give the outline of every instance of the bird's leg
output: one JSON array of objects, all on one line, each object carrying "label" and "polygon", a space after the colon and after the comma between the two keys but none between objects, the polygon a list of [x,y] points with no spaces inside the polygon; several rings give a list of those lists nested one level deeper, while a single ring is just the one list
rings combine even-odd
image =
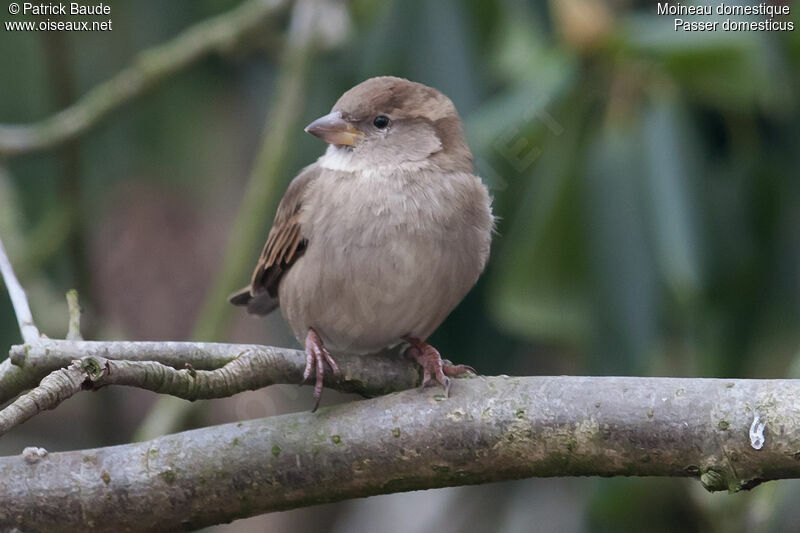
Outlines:
[{"label": "bird's leg", "polygon": [[315,374],[315,383],[313,396],[316,402],[312,412],[316,411],[319,405],[323,388],[324,372],[324,364],[327,360],[334,374],[339,374],[340,370],[329,352],[325,347],[323,341],[313,329],[309,328],[305,341],[306,365],[303,375],[303,382],[308,381],[312,374]]},{"label": "bird's leg", "polygon": [[414,337],[407,336],[403,339],[410,344],[406,352],[407,355],[415,359],[423,368],[423,380],[420,388],[426,387],[434,378],[445,390],[445,395],[449,396],[451,382],[449,377],[454,377],[469,372],[477,374],[474,368],[467,365],[453,365],[448,362],[443,361],[439,352],[432,346],[426,342]]}]

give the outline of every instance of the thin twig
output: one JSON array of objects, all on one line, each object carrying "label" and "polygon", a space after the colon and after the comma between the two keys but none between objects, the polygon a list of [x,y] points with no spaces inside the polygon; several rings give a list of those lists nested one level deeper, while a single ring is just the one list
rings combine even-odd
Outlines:
[{"label": "thin twig", "polygon": [[[230,364],[245,354],[249,354],[245,359],[251,365],[238,371],[256,376],[264,385],[272,383],[300,384],[305,366],[305,356],[302,351],[284,348],[247,344],[175,342],[82,341],[42,339],[38,343],[12,346],[7,360],[0,363],[0,404],[12,399],[22,392],[34,388],[49,374],[66,368],[76,360],[87,358],[104,359],[141,364],[143,382],[152,378],[146,373],[154,370],[148,364],[152,363],[175,369],[186,369],[188,364],[196,373],[209,370],[240,368]],[[336,357],[341,371],[340,375],[326,374],[325,386],[344,392],[353,392],[366,396],[374,396],[415,386],[419,380],[418,368],[413,362],[394,353],[365,357],[342,355]],[[251,377],[232,376],[241,382]]]},{"label": "thin twig", "polygon": [[[188,362],[182,370],[153,361],[137,361],[117,360],[96,356],[84,357],[74,361],[69,366],[48,374],[36,388],[21,396],[0,412],[0,435],[45,410],[53,409],[82,389],[96,389],[110,385],[132,386],[188,400],[220,398],[248,390],[254,390],[277,383],[301,383],[304,356],[294,351],[287,353],[280,349],[257,347],[246,349],[220,368],[213,370],[198,370]],[[372,356],[367,364],[376,378],[365,384],[359,358],[345,358],[340,362],[340,374],[328,376],[327,384],[342,391],[366,393],[372,395],[415,386],[419,374],[410,366],[410,361]],[[385,372],[380,372],[376,365],[381,365]]]},{"label": "thin twig", "polygon": [[68,331],[66,338],[69,341],[79,341],[83,340],[80,330],[81,310],[78,298],[78,291],[73,289],[67,292],[66,296],[68,307],[69,316]]},{"label": "thin twig", "polygon": [[22,337],[25,343],[33,344],[40,338],[40,334],[34,322],[25,292],[18,280],[15,274],[1,239],[0,240],[0,272],[7,288],[17,319]]},{"label": "thin twig", "polygon": [[67,368],[59,370],[50,374],[43,379],[40,386],[21,396],[5,408],[0,411],[0,437],[15,426],[24,422],[44,410],[52,409],[81,390],[85,377],[82,361],[76,361]]},{"label": "thin twig", "polygon": [[[137,361],[115,360],[102,357],[86,357],[74,361],[67,367],[51,373],[42,380],[38,387],[21,396],[0,412],[0,436],[39,413],[54,408],[83,389],[96,389],[111,385],[131,386],[187,400],[207,399],[228,397],[247,390],[254,390],[278,383],[302,383],[300,357],[287,358],[277,349],[246,349],[219,369],[211,370],[197,370],[190,364],[185,364],[189,368],[178,369],[153,361]],[[367,392],[359,372],[346,360],[347,368],[327,384],[343,391]],[[415,385],[418,374],[398,360],[386,361],[396,365],[403,379],[397,380],[388,387],[385,381],[379,385],[380,378],[367,387],[379,386],[380,390],[371,390],[373,394],[396,389],[399,382],[405,389]],[[397,377],[394,372],[388,372],[389,377]]]}]

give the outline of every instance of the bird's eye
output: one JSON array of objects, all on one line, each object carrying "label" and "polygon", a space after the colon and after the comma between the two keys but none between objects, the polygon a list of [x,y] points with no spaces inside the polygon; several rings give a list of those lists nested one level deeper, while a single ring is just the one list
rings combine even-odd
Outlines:
[{"label": "bird's eye", "polygon": [[383,115],[378,115],[373,121],[374,126],[379,129],[383,129],[387,127],[388,126],[390,121],[389,118]]}]

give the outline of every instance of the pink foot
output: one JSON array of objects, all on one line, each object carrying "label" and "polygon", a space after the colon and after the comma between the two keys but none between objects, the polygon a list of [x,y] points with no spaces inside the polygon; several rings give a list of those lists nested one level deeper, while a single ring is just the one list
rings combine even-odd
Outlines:
[{"label": "pink foot", "polygon": [[454,365],[443,362],[440,353],[432,346],[426,342],[414,337],[406,337],[403,339],[411,345],[406,352],[407,355],[414,358],[423,368],[423,380],[420,388],[424,388],[435,379],[445,390],[445,395],[449,397],[451,382],[449,378],[461,375],[467,372],[478,373],[471,366],[465,365]]},{"label": "pink foot", "polygon": [[303,382],[308,381],[312,374],[315,374],[315,383],[313,396],[316,402],[312,412],[316,411],[320,403],[325,372],[324,365],[326,361],[330,366],[334,374],[339,374],[339,369],[337,365],[321,339],[313,329],[309,327],[305,342],[306,364],[303,375]]}]

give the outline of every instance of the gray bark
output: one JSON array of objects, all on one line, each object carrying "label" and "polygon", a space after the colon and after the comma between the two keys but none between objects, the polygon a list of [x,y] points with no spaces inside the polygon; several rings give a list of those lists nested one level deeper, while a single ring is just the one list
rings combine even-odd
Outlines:
[{"label": "gray bark", "polygon": [[[178,342],[113,342],[71,341],[42,339],[32,344],[12,346],[8,360],[0,363],[0,404],[28,389],[33,389],[0,410],[0,436],[44,410],[56,408],[60,403],[84,389],[95,389],[110,385],[133,386],[190,400],[226,397],[247,390],[253,390],[274,384],[301,384],[306,361],[305,353],[296,350],[256,345]],[[353,392],[369,397],[414,387],[419,381],[419,371],[416,364],[396,353],[388,352],[368,358],[342,355],[337,357],[340,373],[326,373],[325,386],[344,392]]]},{"label": "gray bark", "polygon": [[[0,363],[0,404],[37,385],[46,376],[70,365],[73,361],[87,357],[141,363],[146,367],[148,363],[156,363],[176,369],[184,369],[188,363],[196,371],[220,369],[245,354],[254,366],[248,371],[259,380],[258,387],[274,384],[300,384],[306,363],[304,352],[292,349],[250,344],[150,341],[73,341],[42,339],[31,345],[16,345],[11,347],[8,359]],[[342,371],[339,376],[326,374],[325,386],[344,392],[353,392],[369,397],[414,387],[419,381],[419,372],[416,364],[396,353],[386,353],[375,357],[365,358],[356,356],[338,355],[336,361]],[[204,397],[220,397],[220,394],[211,394]]]},{"label": "gray bark", "polygon": [[740,380],[600,377],[494,377],[455,380],[451,397],[446,399],[439,388],[407,391],[323,409],[189,431],[141,443],[90,450],[0,458],[0,526],[34,530],[63,530],[87,527],[100,531],[172,530],[183,527],[195,528],[267,512],[377,494],[532,477],[559,476],[678,476],[699,478],[707,490],[746,490],[765,480],[800,477],[800,380]]}]

